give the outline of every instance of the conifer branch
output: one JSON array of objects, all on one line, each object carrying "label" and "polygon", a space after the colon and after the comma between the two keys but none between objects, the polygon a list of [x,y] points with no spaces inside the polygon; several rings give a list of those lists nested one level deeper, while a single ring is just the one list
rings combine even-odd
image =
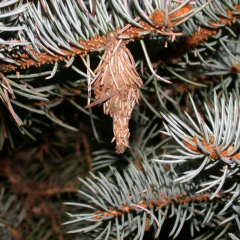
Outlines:
[{"label": "conifer branch", "polygon": [[[5,72],[17,69],[17,65],[21,64],[20,68],[28,68],[33,65],[38,67],[44,64],[52,64],[55,62],[69,59],[78,55],[83,56],[92,51],[97,51],[106,44],[106,35],[110,30],[121,31],[121,28],[117,23],[115,27],[109,22],[109,18],[106,14],[107,9],[102,10],[98,9],[103,6],[98,2],[95,18],[98,18],[99,23],[93,18],[83,4],[78,4],[68,2],[65,6],[63,2],[58,8],[55,1],[53,5],[54,10],[50,10],[48,3],[44,1],[43,9],[48,13],[49,23],[56,25],[54,27],[50,26],[45,26],[46,30],[41,30],[43,28],[43,22],[41,22],[40,7],[38,11],[32,3],[24,14],[20,19],[20,24],[29,17],[29,21],[24,21],[27,35],[19,29],[19,36],[23,41],[23,36],[30,38],[31,42],[31,46],[24,47],[27,51],[20,56],[18,53],[13,54],[13,58],[14,64],[2,63],[0,66],[0,71]],[[216,29],[223,28],[228,24],[237,19],[237,13],[240,7],[236,4],[225,12],[222,12],[220,1],[220,6],[215,5],[209,1],[202,6],[199,1],[194,9],[188,4],[182,6],[175,4],[173,9],[168,7],[169,16],[165,16],[164,11],[158,9],[149,16],[143,11],[136,1],[134,1],[135,6],[140,11],[142,19],[148,22],[141,21],[137,23],[126,15],[126,19],[133,25],[123,34],[128,36],[132,40],[139,38],[147,34],[157,33],[168,36],[172,36],[172,41],[177,36],[181,34],[173,33],[171,29],[187,20],[191,16],[196,17],[199,23],[195,22],[195,30],[182,34],[185,35],[193,34],[185,38],[181,43],[184,47],[177,51],[173,50],[178,55],[171,54],[171,48],[167,56],[168,60],[182,56],[185,52],[195,47],[212,35],[216,33]],[[62,19],[63,16],[59,17],[60,9],[66,14],[73,6],[77,7],[74,14],[83,14],[87,16],[80,15],[81,19],[87,19],[88,23],[92,23],[99,28],[101,32],[94,33],[86,26],[88,32],[85,37],[82,31],[77,29],[76,20],[76,16],[71,19]],[[216,8],[216,16],[213,12],[213,19],[218,19],[215,21],[204,22],[197,13],[201,10],[205,13],[204,7],[208,8],[209,4],[212,9]],[[68,28],[70,23],[82,40],[72,39],[73,36]],[[65,44],[52,33],[63,35],[72,44]],[[65,29],[69,33],[71,37],[67,37],[62,31],[63,28],[59,25],[58,21],[62,22]],[[48,37],[49,33],[58,41],[61,47],[57,47],[52,40]],[[56,14],[56,19],[52,18],[54,13]],[[113,10],[116,7],[113,0]],[[198,23],[200,27],[200,31],[198,28]],[[186,26],[183,26],[183,31]],[[108,19],[101,19],[102,17]],[[30,24],[29,26],[25,24]]]},{"label": "conifer branch", "polygon": [[200,175],[203,170],[207,171],[212,168],[219,166],[219,171],[215,176],[205,173],[205,177],[211,180],[199,184],[203,188],[197,192],[202,192],[208,189],[215,189],[212,198],[216,197],[218,193],[227,186],[226,190],[228,193],[230,189],[235,191],[229,204],[226,205],[221,212],[222,213],[232,204],[239,199],[239,186],[236,184],[227,185],[230,179],[234,178],[239,179],[238,171],[240,162],[239,149],[239,145],[240,128],[238,117],[239,119],[239,97],[233,97],[230,93],[230,96],[225,96],[219,101],[215,92],[214,99],[213,108],[204,103],[207,114],[207,120],[203,119],[198,112],[191,96],[190,97],[197,120],[197,123],[186,113],[188,119],[193,128],[191,128],[176,116],[172,114],[162,114],[169,125],[164,124],[167,130],[182,148],[177,151],[182,155],[180,156],[172,154],[165,155],[163,156],[169,160],[155,160],[159,162],[176,163],[191,161],[198,162],[198,168],[189,171],[185,171],[182,176],[175,179],[175,181],[186,182]]},{"label": "conifer branch", "polygon": [[[116,169],[112,168],[115,180],[106,179],[100,172],[99,177],[92,174],[94,182],[88,178],[86,180],[80,179],[91,191],[95,197],[86,192],[78,191],[90,200],[92,204],[88,205],[81,203],[65,203],[69,205],[88,208],[90,212],[92,208],[94,212],[86,214],[67,214],[73,219],[64,224],[79,225],[78,229],[69,231],[69,233],[92,232],[90,236],[94,237],[97,232],[101,229],[100,235],[107,238],[108,234],[115,235],[120,239],[131,236],[133,232],[137,233],[137,239],[142,238],[145,232],[151,227],[155,227],[155,238],[159,235],[161,229],[163,229],[163,222],[170,217],[176,216],[175,223],[169,236],[173,235],[173,238],[177,237],[187,219],[194,225],[199,221],[203,222],[203,226],[215,227],[214,234],[224,233],[225,229],[223,231],[217,228],[217,224],[221,224],[221,217],[214,214],[229,198],[223,194],[219,193],[215,199],[211,200],[211,192],[207,192],[199,194],[192,193],[197,190],[192,183],[182,184],[173,180],[176,176],[173,166],[164,171],[164,165],[150,164],[146,161],[146,156],[141,156],[144,158],[142,171],[137,170],[134,165],[130,165],[127,171],[123,172],[124,178]],[[89,221],[93,224],[86,228],[82,226],[85,221]],[[232,218],[225,217],[223,224],[229,223]],[[226,224],[225,228],[230,227],[230,224]],[[236,215],[233,219],[238,218]]]},{"label": "conifer branch", "polygon": [[[181,57],[190,50],[192,50],[196,47],[201,43],[205,42],[207,40],[212,36],[216,35],[219,29],[223,29],[227,27],[227,25],[230,25],[237,20],[238,16],[236,16],[235,11],[240,12],[240,6],[238,5],[234,5],[235,10],[227,10],[226,12],[222,13],[224,16],[218,16],[219,20],[215,22],[211,21],[208,24],[210,25],[207,27],[203,26],[199,26],[198,30],[193,32],[190,36],[184,37],[180,42],[181,47],[176,51],[177,50],[171,47],[171,46],[167,48],[165,58],[162,60],[167,61],[173,61],[173,59],[176,59]],[[211,26],[210,28],[208,27]]]}]

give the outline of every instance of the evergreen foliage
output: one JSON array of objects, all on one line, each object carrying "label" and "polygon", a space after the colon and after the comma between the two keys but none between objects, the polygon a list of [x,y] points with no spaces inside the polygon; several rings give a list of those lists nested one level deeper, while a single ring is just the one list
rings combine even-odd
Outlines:
[{"label": "evergreen foliage", "polygon": [[[239,116],[240,106],[239,80],[240,76],[240,33],[239,29],[240,5],[239,0],[87,0],[39,0],[35,1],[13,0],[1,0],[0,5],[0,159],[0,239],[12,240],[119,239],[186,239],[229,239],[236,240],[240,238],[240,120]],[[111,139],[116,141],[116,153],[111,143]],[[111,119],[103,113],[113,117],[113,131]]]}]

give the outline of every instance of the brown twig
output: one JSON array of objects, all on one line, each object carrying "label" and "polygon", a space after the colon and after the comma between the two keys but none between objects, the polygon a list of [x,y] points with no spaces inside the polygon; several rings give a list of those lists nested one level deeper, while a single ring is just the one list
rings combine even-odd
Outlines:
[{"label": "brown twig", "polygon": [[34,182],[26,177],[19,167],[18,169],[14,168],[8,163],[1,163],[0,168],[2,175],[8,179],[12,186],[12,187],[16,193],[27,194],[34,196],[51,197],[55,195],[67,193],[75,193],[77,192],[77,188],[72,183],[69,187],[67,183],[66,182],[65,186],[61,187],[54,185],[56,184],[50,185],[42,183],[38,183]]},{"label": "brown twig", "polygon": [[[200,141],[202,140],[198,139],[206,150],[210,153],[209,154],[210,159],[215,160],[219,159],[219,158],[223,157],[228,160],[236,159],[240,160],[240,153],[238,152],[230,156],[228,155],[234,148],[232,145],[227,148],[226,150],[222,151],[223,145],[222,147],[218,147],[219,149],[219,156],[218,156],[216,148],[213,144],[214,140],[212,141],[208,144],[204,141],[206,140]],[[191,149],[190,150],[200,154],[208,155],[207,154],[203,152],[200,148],[193,146],[190,144],[184,141],[183,142],[187,148]],[[189,139],[190,141],[196,145],[198,145],[197,138],[196,136],[192,138],[194,139]]]},{"label": "brown twig", "polygon": [[[194,32],[191,37],[186,37],[180,42],[181,46],[177,50],[170,47],[165,52],[163,61],[171,61],[171,59],[175,59],[180,57],[186,53],[188,51],[193,49],[201,43],[208,39],[211,35],[216,35],[218,29],[222,28],[217,26],[213,25],[214,29],[204,28],[206,27],[200,27],[198,31]],[[237,18],[234,14],[234,11],[230,10],[227,10],[225,14],[229,16],[229,19],[219,16],[220,22],[210,22],[211,25],[211,23],[222,24],[227,24],[231,25],[232,21]],[[240,5],[234,6],[236,9],[236,11],[240,11]]]},{"label": "brown twig", "polygon": [[92,165],[91,167],[92,162],[91,151],[90,147],[89,140],[84,131],[84,128],[82,124],[80,125],[80,129],[82,129],[81,134],[82,141],[85,149],[85,156],[87,160],[87,162],[88,170],[91,171],[92,169]]},{"label": "brown twig", "polygon": [[3,132],[5,138],[9,138],[8,137],[5,124],[4,119],[5,118],[1,117],[1,120]]},{"label": "brown twig", "polygon": [[91,15],[94,17],[95,16],[96,8],[96,0],[93,0],[93,6]]},{"label": "brown twig", "polygon": [[57,235],[58,239],[59,240],[63,240],[63,236],[61,235],[63,235],[62,231],[60,227],[60,225],[57,221],[54,213],[52,210],[46,203],[42,202],[41,206],[45,214],[45,216],[48,216],[49,217],[51,221],[52,229],[54,231],[54,235]]},{"label": "brown twig", "polygon": [[[189,196],[180,196],[176,194],[175,193],[175,197],[171,197],[169,202],[167,197],[165,197],[162,192],[161,195],[161,203],[158,198],[154,198],[154,202],[153,202],[149,200],[148,203],[144,202],[140,202],[140,204],[139,204],[142,208],[149,209],[157,209],[155,210],[161,209],[167,205],[167,206],[178,203],[180,204],[194,202],[201,202],[206,201],[204,202],[210,201],[210,199],[211,195],[207,194],[199,194],[195,195],[190,198]],[[102,215],[102,216],[107,217],[114,215],[116,217],[123,216],[126,212],[130,212],[134,210],[130,206],[126,205],[122,205],[122,209],[123,208],[125,212],[118,210],[109,209],[110,212],[101,211]],[[220,198],[223,197],[219,192],[216,197]],[[131,204],[133,205],[135,209],[138,209],[138,207],[139,206]],[[101,216],[97,216],[99,217],[95,217],[95,219],[101,219]],[[211,201],[215,201],[213,200],[211,200]]]}]

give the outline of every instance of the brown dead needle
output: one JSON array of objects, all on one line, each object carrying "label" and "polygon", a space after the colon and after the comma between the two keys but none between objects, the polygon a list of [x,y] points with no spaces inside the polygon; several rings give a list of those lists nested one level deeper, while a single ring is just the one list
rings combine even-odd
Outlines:
[{"label": "brown dead needle", "polygon": [[135,68],[135,62],[133,56],[126,46],[126,42],[121,39],[119,40],[116,32],[110,32],[107,37],[107,41],[105,51],[98,66],[94,72],[98,76],[92,84],[95,86],[94,93],[97,101],[84,107],[87,108],[97,104],[103,103],[103,109],[105,114],[109,114],[113,119],[113,129],[114,135],[112,142],[116,139],[116,153],[120,154],[124,152],[129,145],[129,140],[130,133],[128,128],[130,117],[136,102],[139,103],[140,96],[139,87],[143,87],[143,83]]}]

